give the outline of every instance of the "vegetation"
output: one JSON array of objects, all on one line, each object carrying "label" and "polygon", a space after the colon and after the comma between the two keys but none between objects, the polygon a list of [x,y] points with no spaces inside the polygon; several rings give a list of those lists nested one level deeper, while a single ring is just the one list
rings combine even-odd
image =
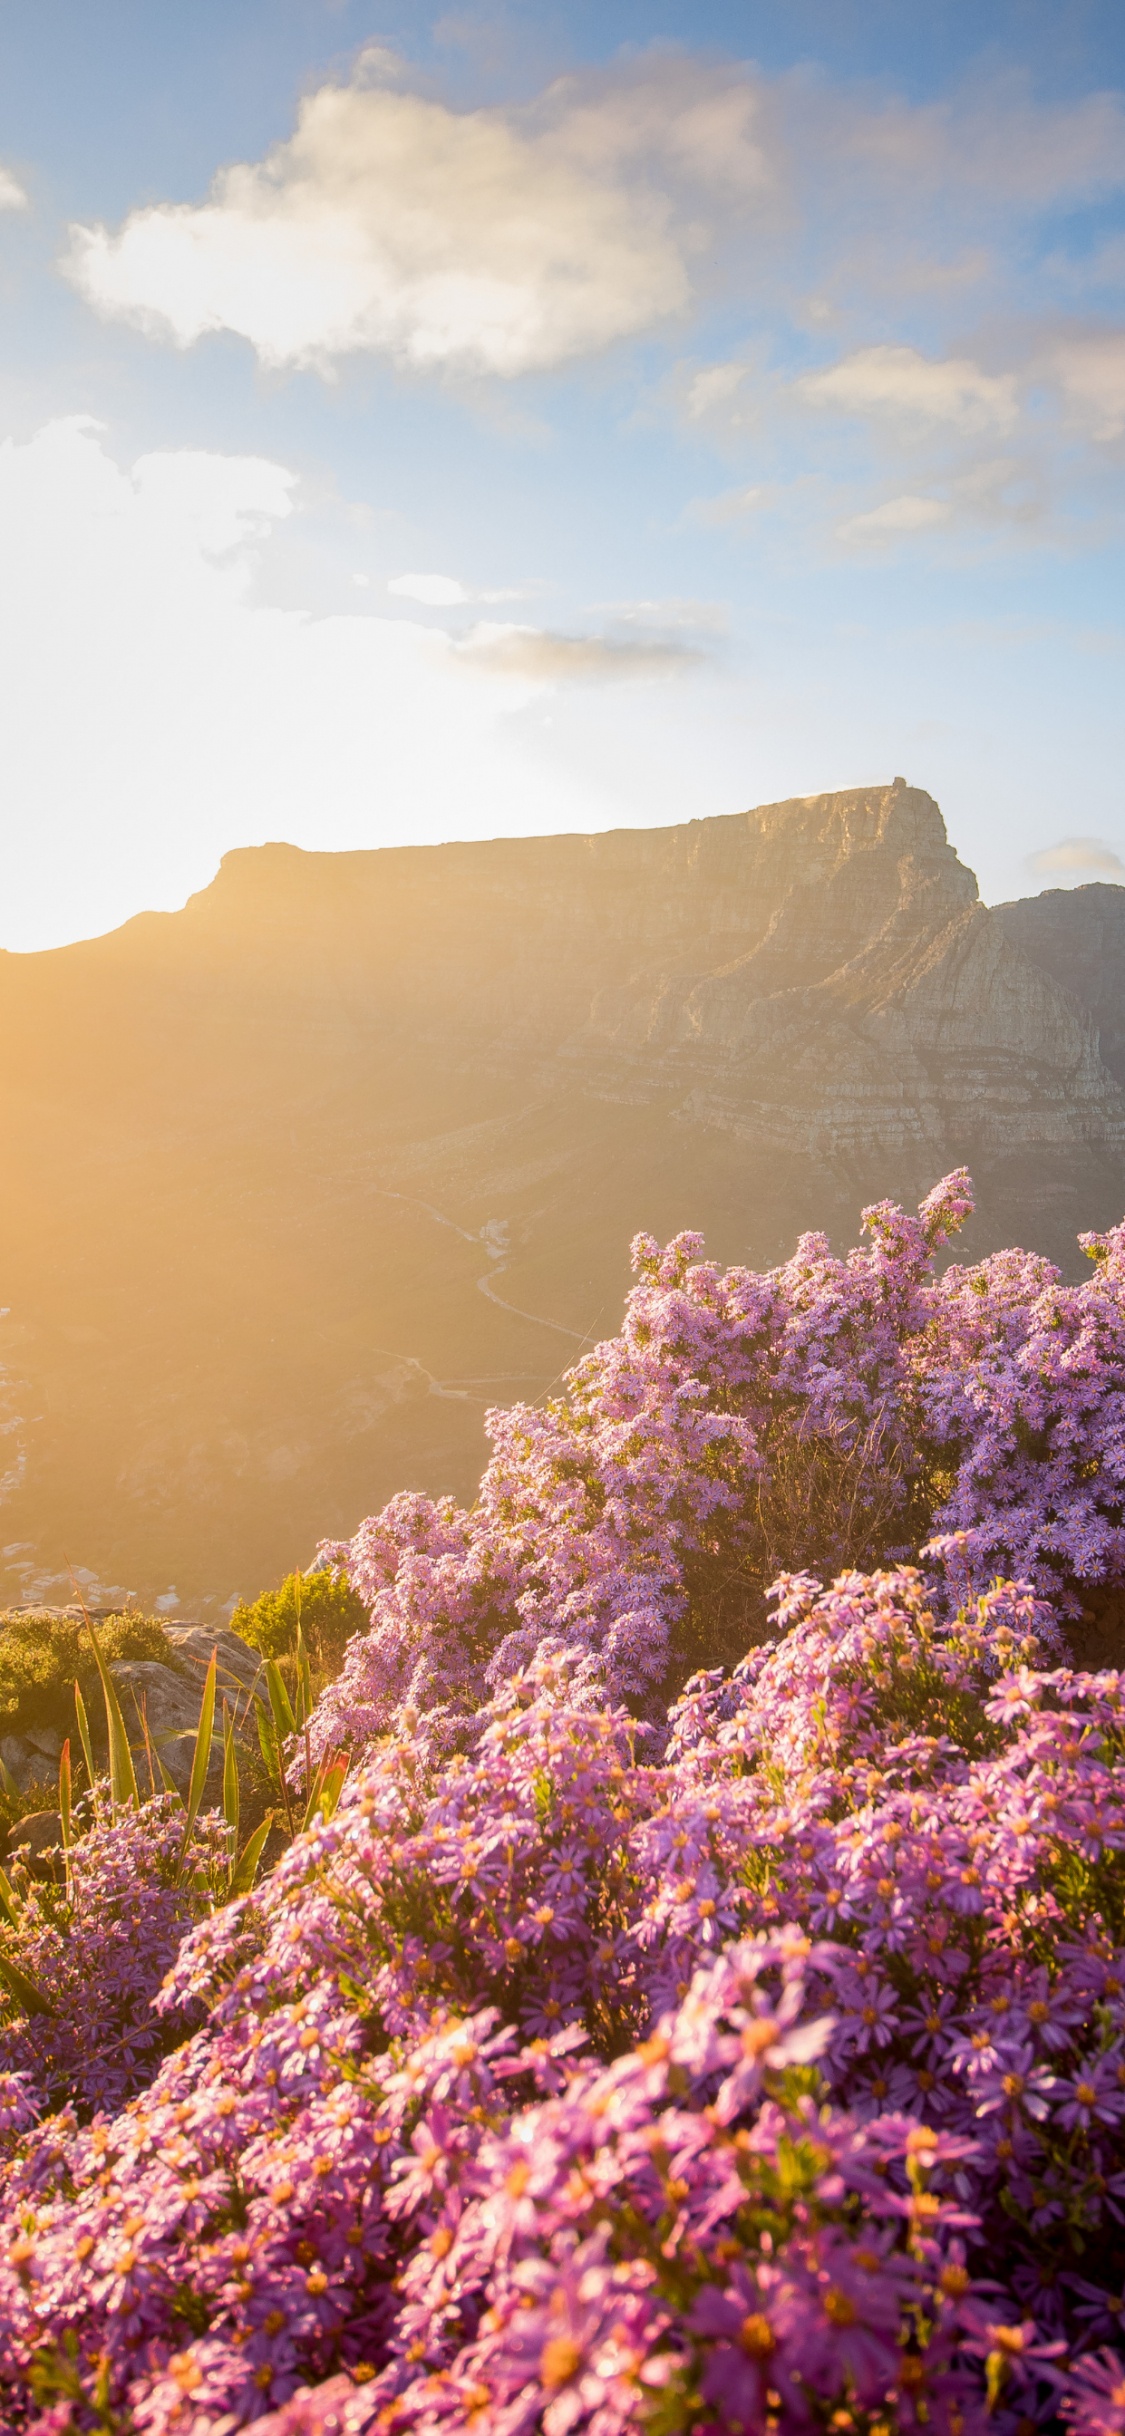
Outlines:
[{"label": "vegetation", "polygon": [[339,1670],[349,1638],[367,1627],[368,1617],[363,1602],[342,1570],[322,1568],[306,1573],[292,1572],[276,1590],[265,1591],[252,1603],[242,1603],[231,1613],[230,1628],[265,1657],[277,1660],[295,1659],[298,1628],[301,1632],[315,1678],[326,1680]]},{"label": "vegetation", "polygon": [[[105,1674],[110,1783],[80,1819],[60,1770],[61,1852],[50,1888],[1,1887],[0,2406],[17,2436],[527,2436],[1095,2436],[1125,2436],[1125,1675],[1069,1665],[1063,1634],[1088,1585],[1125,1583],[1125,1227],[1089,1241],[1095,1277],[1074,1289],[1023,1253],[934,1278],[932,1250],[968,1207],[967,1178],[954,1177],[911,1219],[885,1206],[868,1215],[874,1246],[837,1263],[819,1237],[766,1279],[702,1263],[695,1239],[638,1248],[639,1280],[620,1336],[581,1361],[551,1405],[493,1417],[496,1451],[473,1511],[402,1495],[339,1552],[370,1619],[318,1700],[300,1613],[288,1649],[267,1659],[259,1738],[291,1840],[259,1884],[240,1835],[234,1736],[225,1733],[222,1808],[203,1808],[213,1726],[205,1697],[187,1806],[141,1802]],[[719,1664],[742,1613],[745,1655]],[[844,1567],[826,1590],[811,1558]]]},{"label": "vegetation", "polygon": [[[67,1733],[73,1725],[73,1686],[76,1680],[89,1707],[99,1689],[99,1675],[88,1626],[82,1617],[42,1610],[26,1610],[0,1616],[0,1734],[32,1734],[45,1728]],[[157,1619],[128,1611],[99,1621],[98,1643],[108,1663],[144,1659],[171,1665],[175,1661],[163,1627]]]}]

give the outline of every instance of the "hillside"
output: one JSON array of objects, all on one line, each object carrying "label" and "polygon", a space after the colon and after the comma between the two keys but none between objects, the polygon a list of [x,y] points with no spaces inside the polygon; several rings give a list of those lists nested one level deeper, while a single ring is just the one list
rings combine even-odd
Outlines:
[{"label": "hillside", "polygon": [[1073,1263],[1077,1228],[1106,1224],[1125,1208],[1125,1102],[1073,982],[985,908],[930,796],[899,782],[661,830],[321,856],[278,845],[236,852],[181,913],[141,916],[107,938],[33,957],[0,957],[1,1107],[8,1184],[0,1225],[5,1422],[4,1598],[66,1590],[66,1560],[149,1599],[174,1587],[191,1607],[256,1588],[405,1485],[467,1492],[480,1467],[485,1406],[543,1392],[582,1344],[615,1323],[632,1233],[702,1226],[717,1257],[771,1261],[809,1224],[851,1232],[860,1202],[888,1192],[910,1199],[958,1162],[972,1166],[980,1201],[969,1252],[1018,1237]]}]

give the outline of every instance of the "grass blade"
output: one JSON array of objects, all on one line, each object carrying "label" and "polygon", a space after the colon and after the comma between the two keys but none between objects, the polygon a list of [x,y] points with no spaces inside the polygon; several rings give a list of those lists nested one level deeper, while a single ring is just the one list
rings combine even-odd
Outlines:
[{"label": "grass blade", "polygon": [[296,1634],[296,1674],[297,1704],[294,1722],[303,1728],[312,1714],[313,1704],[310,1664],[300,1619],[298,1618]]},{"label": "grass blade", "polygon": [[165,1765],[158,1751],[156,1756],[156,1765],[160,1775],[163,1793],[174,1796],[183,1808],[183,1797],[173,1777]]},{"label": "grass blade", "polygon": [[0,1789],[7,1798],[19,1800],[19,1789],[10,1771],[4,1762],[0,1758]]},{"label": "grass blade", "polygon": [[5,1872],[0,1867],[0,1912],[6,1914],[9,1924],[14,1927],[18,1925],[20,1906],[18,1897]]},{"label": "grass blade", "polygon": [[274,1823],[274,1813],[270,1811],[248,1840],[232,1873],[230,1892],[233,1897],[251,1891],[267,1836]]},{"label": "grass blade", "polygon": [[213,1650],[207,1671],[203,1690],[187,1799],[185,1825],[177,1872],[177,1880],[182,1876],[192,1832],[202,1800],[210,1761],[216,1696],[217,1652]]},{"label": "grass blade", "polygon": [[225,1701],[223,1707],[223,1773],[222,1804],[224,1816],[231,1833],[231,1858],[237,1853],[240,1813],[240,1786],[237,1747],[235,1742],[233,1720]]},{"label": "grass blade", "polygon": [[255,1705],[257,1729],[263,1760],[272,1782],[280,1773],[280,1748],[276,1726],[271,1711],[261,1699],[256,1696]]},{"label": "grass blade", "polygon": [[87,1713],[79,1685],[76,1680],[74,1686],[75,1703],[78,1729],[86,1768],[89,1788],[94,1788],[96,1777]]},{"label": "grass blade", "polygon": [[59,1811],[61,1826],[61,1838],[64,1851],[68,1856],[73,1839],[72,1828],[72,1782],[69,1737],[63,1743],[59,1764]]},{"label": "grass blade", "polygon": [[265,1669],[270,1704],[279,1742],[283,1742],[297,1730],[294,1712],[279,1667],[274,1659],[267,1659]]},{"label": "grass blade", "polygon": [[55,2009],[34,1983],[7,1957],[0,1955],[0,1981],[23,2008],[25,2013],[47,2015],[52,2014]]},{"label": "grass blade", "polygon": [[86,1619],[101,1682],[106,1713],[110,1777],[111,1800],[114,1810],[127,1807],[140,1808],[140,1800],[129,1741],[115,1687],[103,1658],[92,1621],[87,1614]]},{"label": "grass blade", "polygon": [[309,1826],[319,1813],[327,1822],[333,1815],[338,1803],[347,1772],[348,1754],[338,1751],[325,1754],[318,1767],[309,1796],[302,1824],[302,1831]]}]

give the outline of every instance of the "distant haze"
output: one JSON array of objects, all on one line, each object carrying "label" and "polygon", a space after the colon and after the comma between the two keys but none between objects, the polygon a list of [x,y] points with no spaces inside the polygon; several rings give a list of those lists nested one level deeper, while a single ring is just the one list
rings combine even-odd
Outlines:
[{"label": "distant haze", "polygon": [[714,1257],[772,1263],[811,1225],[853,1241],[861,1203],[890,1193],[915,1200],[949,1167],[967,1161],[979,1187],[968,1252],[1019,1239],[1076,1264],[1075,1234],[1125,1210],[1125,937],[1125,891],[1098,885],[987,913],[929,795],[901,781],[663,829],[327,856],[278,845],[230,854],[217,880],[178,914],[143,916],[100,942],[0,961],[1,1111],[8,1183],[0,1207],[4,1596],[69,1596],[71,1564],[98,1594],[125,1590],[214,1615],[234,1593],[252,1593],[402,1487],[470,1495],[485,1453],[487,1405],[541,1397],[586,1344],[618,1327],[632,1234],[702,1227]]}]

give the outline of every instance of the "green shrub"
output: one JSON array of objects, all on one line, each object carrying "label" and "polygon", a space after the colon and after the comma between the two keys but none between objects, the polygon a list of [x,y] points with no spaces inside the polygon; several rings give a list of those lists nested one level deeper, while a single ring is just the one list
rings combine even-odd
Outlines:
[{"label": "green shrub", "polygon": [[[0,1615],[0,1735],[28,1733],[50,1726],[65,1736],[75,1734],[73,1684],[77,1679],[91,1715],[100,1719],[101,1707],[98,1672],[89,1631],[83,1619],[40,1609]],[[173,1653],[159,1620],[136,1613],[125,1613],[100,1620],[95,1627],[103,1657],[108,1661],[139,1659],[174,1664]]]},{"label": "green shrub", "polygon": [[294,1572],[276,1590],[263,1592],[255,1601],[238,1605],[230,1619],[231,1628],[266,1657],[281,1660],[293,1656],[300,1621],[311,1665],[317,1677],[326,1678],[338,1672],[348,1640],[369,1623],[366,1608],[343,1574],[320,1570],[305,1574]]}]

